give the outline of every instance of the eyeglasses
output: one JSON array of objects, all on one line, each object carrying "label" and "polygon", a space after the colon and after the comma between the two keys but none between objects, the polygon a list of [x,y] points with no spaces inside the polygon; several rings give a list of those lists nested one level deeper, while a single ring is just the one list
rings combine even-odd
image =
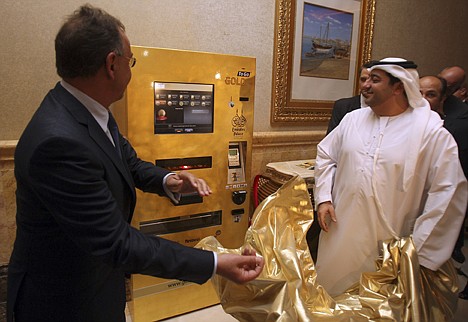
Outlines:
[{"label": "eyeglasses", "polygon": [[118,55],[129,60],[129,67],[131,68],[135,66],[136,62],[136,58],[134,56],[130,57],[127,57],[125,56],[117,50],[113,52]]},{"label": "eyeglasses", "polygon": [[136,58],[134,56],[130,57],[127,57],[122,55],[122,57],[123,57],[129,60],[129,67],[132,68],[135,66],[136,62]]}]

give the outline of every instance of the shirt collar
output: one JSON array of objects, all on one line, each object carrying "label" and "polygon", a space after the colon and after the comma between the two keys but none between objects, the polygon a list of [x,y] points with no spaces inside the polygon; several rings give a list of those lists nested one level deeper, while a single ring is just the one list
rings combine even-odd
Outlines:
[{"label": "shirt collar", "polygon": [[60,83],[63,87],[81,103],[85,106],[85,107],[92,115],[102,129],[106,133],[108,132],[107,127],[108,120],[109,116],[109,112],[106,108],[96,101],[81,91],[71,85],[62,79]]}]

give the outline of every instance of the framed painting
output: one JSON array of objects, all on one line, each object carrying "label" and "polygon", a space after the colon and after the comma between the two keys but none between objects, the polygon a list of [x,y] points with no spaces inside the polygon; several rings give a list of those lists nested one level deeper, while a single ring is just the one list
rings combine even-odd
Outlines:
[{"label": "framed painting", "polygon": [[352,96],[358,93],[359,68],[364,63],[370,61],[375,11],[375,0],[276,0],[275,51],[274,49],[271,123],[301,124],[326,122],[330,119],[333,103],[338,99]]}]

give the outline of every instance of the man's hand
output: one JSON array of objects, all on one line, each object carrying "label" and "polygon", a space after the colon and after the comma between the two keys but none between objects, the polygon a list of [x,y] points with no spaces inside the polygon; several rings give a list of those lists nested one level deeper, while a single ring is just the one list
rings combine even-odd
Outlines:
[{"label": "man's hand", "polygon": [[167,178],[166,183],[167,188],[172,192],[177,193],[184,193],[197,192],[201,196],[209,196],[212,192],[210,188],[204,180],[196,177],[192,174],[186,171],[182,171],[177,174],[171,175]]},{"label": "man's hand", "polygon": [[238,284],[243,284],[253,280],[259,276],[264,266],[264,258],[256,256],[255,250],[244,249],[243,255],[227,254],[218,254],[217,266],[216,273]]},{"label": "man's hand", "polygon": [[320,203],[318,207],[317,214],[318,222],[323,231],[328,232],[329,228],[330,221],[337,222],[334,207],[331,202],[332,201],[328,201],[326,202]]}]

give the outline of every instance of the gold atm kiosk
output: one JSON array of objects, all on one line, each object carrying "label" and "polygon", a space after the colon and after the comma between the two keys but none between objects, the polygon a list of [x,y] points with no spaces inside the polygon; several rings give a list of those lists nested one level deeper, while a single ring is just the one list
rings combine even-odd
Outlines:
[{"label": "gold atm kiosk", "polygon": [[[252,144],[255,72],[255,59],[250,57],[132,46],[132,51],[138,62],[132,70],[132,79],[122,100],[116,103],[112,108],[122,133],[127,136],[141,159],[153,162],[172,171],[187,170],[206,180],[213,192],[211,196],[202,198],[197,195],[182,195],[178,205],[165,198],[137,191],[137,204],[132,224],[144,233],[157,235],[191,247],[207,236],[215,236],[226,248],[237,248],[242,245],[249,221],[251,154]],[[132,300],[129,306],[134,322],[159,320],[215,304],[219,301],[210,281],[203,285],[139,275],[134,275],[131,282]]]}]

